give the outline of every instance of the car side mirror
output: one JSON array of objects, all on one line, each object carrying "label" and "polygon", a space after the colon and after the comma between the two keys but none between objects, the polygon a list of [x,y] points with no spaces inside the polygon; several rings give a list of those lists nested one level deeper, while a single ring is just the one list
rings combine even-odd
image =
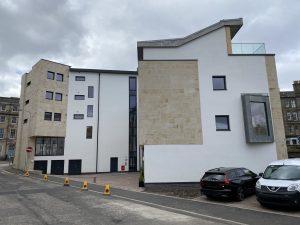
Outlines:
[{"label": "car side mirror", "polygon": [[262,177],[263,175],[262,171],[260,174],[259,172],[259,177]]}]

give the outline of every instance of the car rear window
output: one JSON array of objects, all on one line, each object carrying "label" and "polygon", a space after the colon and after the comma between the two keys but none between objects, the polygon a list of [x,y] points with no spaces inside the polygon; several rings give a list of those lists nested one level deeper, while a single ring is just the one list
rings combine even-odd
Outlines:
[{"label": "car rear window", "polygon": [[205,173],[204,178],[203,176],[203,180],[218,180],[222,181],[224,180],[224,176],[226,175],[222,174],[217,174]]}]

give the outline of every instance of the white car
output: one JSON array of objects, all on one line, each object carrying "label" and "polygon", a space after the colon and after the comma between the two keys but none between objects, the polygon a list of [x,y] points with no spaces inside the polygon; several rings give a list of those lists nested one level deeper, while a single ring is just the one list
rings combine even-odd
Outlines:
[{"label": "white car", "polygon": [[262,176],[256,183],[256,197],[260,204],[265,205],[272,205],[295,206],[300,206],[300,158],[296,158],[294,159],[288,159],[275,161],[269,164]]}]

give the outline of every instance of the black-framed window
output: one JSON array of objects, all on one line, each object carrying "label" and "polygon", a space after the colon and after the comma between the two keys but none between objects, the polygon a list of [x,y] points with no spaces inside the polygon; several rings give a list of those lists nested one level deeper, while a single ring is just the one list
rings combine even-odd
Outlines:
[{"label": "black-framed window", "polygon": [[75,81],[85,81],[85,76],[75,76]]},{"label": "black-framed window", "polygon": [[56,75],[56,81],[64,82],[63,81],[63,76],[65,75],[58,73]]},{"label": "black-framed window", "polygon": [[213,76],[212,79],[213,86],[213,90],[227,90],[226,83],[226,76]]},{"label": "black-framed window", "polygon": [[54,72],[50,71],[48,71],[47,74],[47,79],[54,80],[55,74]]},{"label": "black-framed window", "polygon": [[54,113],[54,121],[61,121],[61,113]]},{"label": "black-framed window", "polygon": [[129,77],[129,171],[136,171],[137,169],[137,112],[137,81],[136,77]]},{"label": "black-framed window", "polygon": [[58,101],[62,101],[62,93],[55,93],[55,100]]},{"label": "black-framed window", "polygon": [[94,98],[94,86],[88,86],[88,98]]},{"label": "black-framed window", "polygon": [[52,119],[52,112],[45,112],[44,115],[44,120],[51,121]]},{"label": "black-framed window", "polygon": [[216,130],[219,131],[230,131],[229,115],[217,115],[215,116]]},{"label": "black-framed window", "polygon": [[46,93],[45,98],[49,100],[53,100],[53,92],[49,91],[46,91]]},{"label": "black-framed window", "polygon": [[93,105],[87,105],[87,117],[93,117]]},{"label": "black-framed window", "polygon": [[84,114],[73,114],[73,119],[84,119]]},{"label": "black-framed window", "polygon": [[49,156],[64,155],[64,144],[65,140],[64,137],[38,137],[36,138],[35,151],[35,156]]},{"label": "black-framed window", "polygon": [[92,139],[92,126],[87,126],[86,129],[86,139]]},{"label": "black-framed window", "polygon": [[4,128],[0,128],[0,139],[3,139],[4,137]]},{"label": "black-framed window", "polygon": [[11,119],[11,123],[16,124],[17,122],[17,117],[12,117]]},{"label": "black-framed window", "polygon": [[76,100],[85,100],[85,95],[75,95],[74,98]]},{"label": "black-framed window", "polygon": [[5,116],[1,115],[0,118],[0,123],[4,123],[5,121]]}]

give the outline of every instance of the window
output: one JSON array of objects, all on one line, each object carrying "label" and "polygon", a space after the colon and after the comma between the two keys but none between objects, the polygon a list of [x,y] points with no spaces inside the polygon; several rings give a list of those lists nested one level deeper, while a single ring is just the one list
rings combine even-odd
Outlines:
[{"label": "window", "polygon": [[229,131],[230,129],[229,120],[229,116],[227,115],[216,115],[215,118],[216,126],[216,130],[219,131]]},{"label": "window", "polygon": [[63,74],[57,73],[56,76],[56,81],[60,81],[63,82]]},{"label": "window", "polygon": [[0,104],[0,109],[1,111],[5,111],[6,107],[6,105],[2,104],[1,106]]},{"label": "window", "polygon": [[137,100],[137,90],[136,92],[137,86],[137,81],[136,77],[129,77],[129,171],[136,171],[137,169],[137,132],[136,124],[137,126],[136,120],[137,116],[136,112]]},{"label": "window", "polygon": [[296,121],[298,120],[298,116],[297,112],[293,112],[293,120]]},{"label": "window", "polygon": [[226,90],[226,77],[224,76],[214,76],[212,77],[213,85],[213,90]]},{"label": "window", "polygon": [[3,139],[4,137],[4,128],[0,128],[0,139]]},{"label": "window", "polygon": [[35,151],[35,155],[38,156],[49,156],[64,155],[64,138],[62,137],[37,137],[36,140]]},{"label": "window", "polygon": [[128,106],[131,108],[136,108],[136,96],[131,95],[129,98],[130,98],[129,101],[130,105]]},{"label": "window", "polygon": [[84,119],[84,114],[74,114],[73,117],[73,119]]},{"label": "window", "polygon": [[52,112],[45,112],[44,116],[44,120],[46,120],[51,121],[52,119]]},{"label": "window", "polygon": [[289,128],[289,133],[292,134],[294,133],[294,126],[292,124]]},{"label": "window", "polygon": [[47,74],[47,79],[54,80],[55,73],[50,71],[48,71]]},{"label": "window", "polygon": [[23,122],[25,125],[28,121],[28,119],[24,119]]},{"label": "window", "polygon": [[12,111],[15,112],[19,111],[18,110],[18,106],[14,105],[12,107]]},{"label": "window", "polygon": [[266,94],[242,94],[242,101],[243,107],[244,121],[246,140],[249,143],[269,143],[274,142],[273,128],[272,126],[271,111],[270,107],[269,98]]},{"label": "window", "polygon": [[26,100],[25,103],[25,105],[29,104],[29,100]]},{"label": "window", "polygon": [[53,92],[47,91],[46,90],[46,94],[45,98],[49,100],[53,100]]},{"label": "window", "polygon": [[88,86],[88,98],[94,98],[94,86]]},{"label": "window", "polygon": [[61,113],[54,113],[54,121],[61,121]]},{"label": "window", "polygon": [[11,119],[11,123],[16,124],[17,122],[17,117],[12,117]]},{"label": "window", "polygon": [[29,82],[28,81],[26,85],[27,87],[31,85],[31,81],[30,81]]},{"label": "window", "polygon": [[85,81],[85,76],[75,76],[75,81]]},{"label": "window", "polygon": [[290,121],[292,120],[292,113],[291,112],[287,112],[287,120]]},{"label": "window", "polygon": [[75,100],[85,100],[85,96],[83,95],[75,95]]},{"label": "window", "polygon": [[88,105],[87,108],[87,117],[93,117],[93,105]]},{"label": "window", "polygon": [[292,108],[296,108],[296,102],[293,98],[291,101],[291,106]]},{"label": "window", "polygon": [[5,116],[0,116],[0,123],[4,123],[5,121]]},{"label": "window", "polygon": [[86,138],[88,139],[92,139],[92,126],[87,126],[86,131]]},{"label": "window", "polygon": [[55,100],[58,101],[62,101],[62,93],[55,93]]},{"label": "window", "polygon": [[287,100],[289,99],[285,100],[285,107],[288,108],[289,106],[289,100]]},{"label": "window", "polygon": [[11,139],[15,139],[16,137],[16,129],[10,129],[10,133],[9,138]]}]

